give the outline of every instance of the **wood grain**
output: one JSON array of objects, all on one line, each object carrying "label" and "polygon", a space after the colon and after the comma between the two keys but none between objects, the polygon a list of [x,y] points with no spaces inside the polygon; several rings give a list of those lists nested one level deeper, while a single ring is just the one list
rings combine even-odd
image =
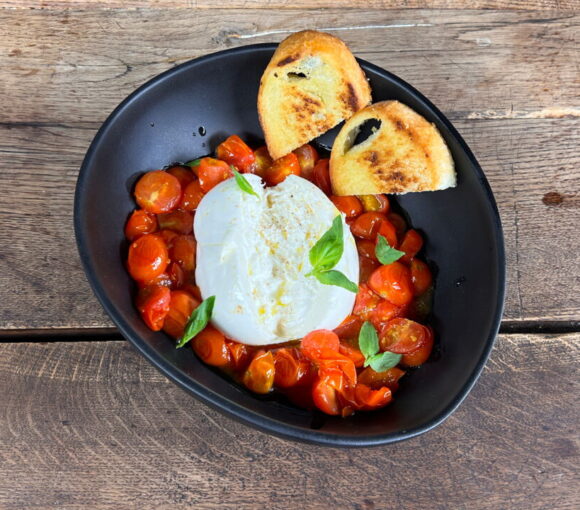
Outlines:
[{"label": "wood grain", "polygon": [[7,510],[28,509],[34,507],[67,509],[170,508],[222,509],[235,508],[383,509],[524,509],[576,509],[580,504],[578,488],[579,392],[577,373],[580,334],[557,336],[501,336],[479,383],[457,412],[437,429],[423,436],[392,446],[357,450],[341,450],[298,444],[271,437],[229,420],[197,402],[170,383],[124,342],[0,344],[0,507]]}]

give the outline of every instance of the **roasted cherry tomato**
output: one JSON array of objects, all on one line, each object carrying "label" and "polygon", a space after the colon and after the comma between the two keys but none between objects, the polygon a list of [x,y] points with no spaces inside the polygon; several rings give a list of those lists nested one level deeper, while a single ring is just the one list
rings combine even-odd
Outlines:
[{"label": "roasted cherry tomato", "polygon": [[301,345],[302,353],[307,357],[314,360],[318,359],[324,350],[329,350],[338,353],[340,344],[339,337],[333,331],[321,329],[313,331],[306,335],[302,340]]},{"label": "roasted cherry tomato", "polygon": [[329,158],[323,158],[318,161],[314,167],[312,174],[312,179],[315,185],[316,185],[327,195],[331,195],[331,184],[329,170]]},{"label": "roasted cherry tomato", "polygon": [[379,223],[379,226],[377,232],[377,243],[378,241],[378,235],[383,236],[391,247],[396,247],[398,243],[398,240],[395,226],[389,221],[386,219]]},{"label": "roasted cherry tomato", "polygon": [[233,172],[229,164],[221,160],[208,157],[205,157],[200,160],[200,163],[197,168],[200,186],[202,191],[206,193],[218,184],[225,180],[229,179],[233,176]]},{"label": "roasted cherry tomato", "polygon": [[179,236],[178,235],[177,233],[171,230],[162,230],[157,233],[157,234],[162,237],[162,238],[165,242],[168,248],[170,248],[174,239]]},{"label": "roasted cherry tomato", "polygon": [[400,317],[403,313],[403,308],[397,306],[386,300],[381,300],[372,312],[370,318],[371,321],[375,328],[380,329],[385,323],[394,318]]},{"label": "roasted cherry tomato", "polygon": [[201,303],[193,297],[189,293],[182,290],[171,291],[170,308],[163,325],[163,331],[176,339],[180,338],[183,334],[184,328],[188,321],[194,309]]},{"label": "roasted cherry tomato", "polygon": [[178,179],[174,176],[164,171],[158,170],[144,174],[137,183],[135,189],[135,197],[137,202],[140,207],[148,212],[156,214],[170,212],[178,205],[182,194],[181,186]]},{"label": "roasted cherry tomato", "polygon": [[330,415],[338,415],[342,412],[339,404],[338,395],[336,389],[323,378],[319,376],[316,380],[312,388],[312,398],[315,406],[323,412]]},{"label": "roasted cherry tomato", "polygon": [[410,303],[413,297],[413,287],[409,268],[399,262],[394,262],[391,264],[380,266],[371,276],[368,281],[369,287],[380,296],[386,299],[397,306],[402,306]]},{"label": "roasted cherry tomato", "polygon": [[387,197],[381,193],[377,195],[361,195],[357,198],[359,198],[365,211],[368,212],[375,211],[373,212],[387,213],[389,209],[389,202]]},{"label": "roasted cherry tomato", "polygon": [[388,387],[384,387],[374,390],[363,384],[358,384],[355,388],[355,397],[358,408],[362,410],[371,410],[383,407],[392,401],[392,392]]},{"label": "roasted cherry tomato", "polygon": [[266,146],[262,146],[254,151],[256,167],[255,169],[255,173],[264,179],[268,168],[272,165],[273,161],[272,157],[270,155]]},{"label": "roasted cherry tomato", "polygon": [[393,367],[382,372],[376,372],[371,367],[367,367],[359,374],[358,379],[359,383],[364,384],[373,389],[378,389],[382,387],[389,387],[394,393],[398,388],[398,382],[401,377],[405,375],[405,371],[397,367]]},{"label": "roasted cherry tomato", "polygon": [[366,212],[357,217],[355,221],[351,225],[351,233],[357,237],[373,241],[375,240],[380,226],[383,221],[386,221],[386,217],[384,214],[376,212]]},{"label": "roasted cherry tomato", "polygon": [[364,365],[365,357],[360,350],[345,343],[341,343],[339,348],[339,352],[353,361],[355,367],[359,368]]},{"label": "roasted cherry tomato", "polygon": [[408,354],[412,353],[418,349],[425,343],[427,335],[425,327],[418,323],[408,319],[400,318],[395,318],[388,322],[381,330],[379,336],[379,343],[382,351],[387,351],[399,354]]},{"label": "roasted cherry tomato", "polygon": [[134,210],[128,220],[125,227],[125,236],[129,241],[133,241],[145,234],[154,233],[158,227],[157,219],[155,215],[143,210]]},{"label": "roasted cherry tomato", "polygon": [[254,173],[256,169],[256,159],[253,151],[238,135],[232,135],[218,146],[216,152],[217,158],[227,163],[236,167],[241,173]]},{"label": "roasted cherry tomato", "polygon": [[313,173],[314,167],[318,160],[319,160],[319,156],[316,150],[310,144],[306,144],[293,151],[296,155],[298,159],[300,165],[301,171],[301,176],[309,180],[313,180]]},{"label": "roasted cherry tomato", "polygon": [[171,292],[168,287],[156,285],[157,286],[148,287],[141,289],[137,297],[136,306],[140,313],[143,320],[150,329],[154,331],[158,331],[162,329],[164,321],[170,309]]},{"label": "roasted cherry tomato", "polygon": [[194,351],[202,361],[209,365],[216,366],[220,366],[227,365],[230,360],[230,352],[226,344],[225,336],[209,324],[199,334],[195,336],[191,343]]},{"label": "roasted cherry tomato", "polygon": [[200,288],[197,286],[191,283],[186,281],[184,284],[182,289],[190,294],[197,300],[201,302],[202,301],[203,301],[201,294]]},{"label": "roasted cherry tomato", "polygon": [[171,284],[171,288],[176,289],[181,288],[185,282],[186,277],[185,272],[179,263],[175,262],[171,262],[168,266],[167,270],[167,274],[170,280]]},{"label": "roasted cherry tomato", "polygon": [[357,316],[364,321],[369,320],[373,311],[379,303],[381,299],[367,284],[359,284],[359,291],[357,294],[353,310],[353,314]]},{"label": "roasted cherry tomato", "polygon": [[365,257],[370,259],[378,263],[376,256],[376,244],[371,241],[364,239],[357,239],[356,242],[358,252],[361,257]]},{"label": "roasted cherry tomato", "polygon": [[164,286],[169,288],[173,288],[173,283],[168,271],[171,264],[170,264],[167,271],[162,273],[158,275],[154,278],[150,280],[142,281],[137,281],[138,286],[140,289],[144,289],[148,287],[160,286]]},{"label": "roasted cherry tomato", "polygon": [[415,367],[421,365],[427,361],[431,354],[434,344],[434,337],[432,329],[429,327],[423,326],[425,330],[425,340],[422,346],[415,351],[409,354],[403,354],[401,361],[401,365],[409,367]]},{"label": "roasted cherry tomato", "polygon": [[432,275],[430,270],[426,263],[418,259],[412,259],[410,267],[412,284],[413,282],[414,295],[417,296],[424,294],[432,285]]},{"label": "roasted cherry tomato", "polygon": [[421,249],[423,244],[423,240],[421,236],[416,230],[410,229],[405,234],[401,243],[400,244],[399,249],[405,252],[405,256],[401,257],[401,261],[408,263],[412,262],[411,261]]},{"label": "roasted cherry tomato", "polygon": [[176,237],[172,242],[172,246],[169,253],[172,260],[179,263],[186,272],[192,272],[195,270],[196,250],[196,242],[192,235],[184,235]]},{"label": "roasted cherry tomato", "polygon": [[247,388],[256,393],[264,394],[269,392],[273,387],[275,375],[275,369],[274,358],[272,352],[262,350],[257,352],[243,376],[243,383]]},{"label": "roasted cherry tomato", "polygon": [[363,323],[363,321],[357,316],[353,314],[347,317],[334,331],[341,339],[358,338],[359,333]]},{"label": "roasted cherry tomato", "polygon": [[332,201],[339,211],[345,214],[347,218],[354,218],[361,214],[363,210],[362,205],[357,197],[353,196],[338,196],[332,195],[328,198]]},{"label": "roasted cherry tomato", "polygon": [[183,192],[182,200],[180,206],[183,209],[187,211],[194,211],[196,210],[204,195],[204,193],[201,187],[200,181],[196,179],[188,184],[185,188]]},{"label": "roasted cherry tomato", "polygon": [[396,213],[388,213],[388,219],[395,227],[397,234],[398,240],[402,240],[407,229],[407,225],[406,222],[402,216]]},{"label": "roasted cherry tomato", "polygon": [[310,362],[302,357],[297,349],[280,348],[274,354],[275,374],[274,383],[277,387],[284,388],[288,388],[299,384],[307,375],[310,369]]},{"label": "roasted cherry tomato", "polygon": [[243,344],[237,342],[231,341],[227,341],[227,345],[230,353],[230,361],[232,369],[236,371],[240,371],[246,369],[251,360],[252,356],[251,348]]},{"label": "roasted cherry tomato", "polygon": [[372,274],[380,265],[378,262],[366,257],[360,257],[359,262],[359,283],[367,283],[369,279]]},{"label": "roasted cherry tomato", "polygon": [[291,153],[273,162],[271,166],[265,171],[264,179],[268,185],[273,186],[283,182],[288,175],[300,175],[300,165],[297,156]]},{"label": "roasted cherry tomato", "polygon": [[130,245],[129,250],[127,263],[129,273],[133,279],[140,281],[148,281],[153,279],[165,271],[169,262],[169,257],[167,247],[163,239],[158,234],[147,234],[140,237]]},{"label": "roasted cherry tomato", "polygon": [[167,170],[167,172],[177,178],[180,183],[182,191],[186,188],[186,186],[192,182],[196,178],[190,167],[182,166],[173,166]]},{"label": "roasted cherry tomato", "polygon": [[338,351],[336,351],[329,349],[323,349],[316,361],[320,369],[337,369],[342,371],[346,377],[346,379],[351,385],[355,385],[357,381],[357,377],[356,368],[353,359],[346,355],[339,352],[340,350],[340,344]]},{"label": "roasted cherry tomato", "polygon": [[179,234],[190,234],[193,230],[193,216],[191,212],[180,210],[158,215],[158,220],[160,228],[163,229],[171,230]]}]

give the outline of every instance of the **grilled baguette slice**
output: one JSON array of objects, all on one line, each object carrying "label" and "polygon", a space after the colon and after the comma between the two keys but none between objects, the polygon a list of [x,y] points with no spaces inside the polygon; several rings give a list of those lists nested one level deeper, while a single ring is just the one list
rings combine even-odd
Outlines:
[{"label": "grilled baguette slice", "polygon": [[[360,111],[346,122],[335,140],[331,153],[330,166],[330,176],[334,195],[357,195],[387,193],[400,193],[441,190],[457,185],[453,159],[445,142],[436,127],[409,107],[397,101],[383,101],[372,105]],[[376,119],[381,125],[363,142],[353,146],[362,125],[369,119]]]},{"label": "grilled baguette slice", "polygon": [[282,157],[327,131],[371,102],[370,87],[364,74],[353,55],[343,41],[329,34],[315,31],[303,31],[293,34],[280,43],[262,76],[258,97],[258,114],[268,149],[274,160]]}]

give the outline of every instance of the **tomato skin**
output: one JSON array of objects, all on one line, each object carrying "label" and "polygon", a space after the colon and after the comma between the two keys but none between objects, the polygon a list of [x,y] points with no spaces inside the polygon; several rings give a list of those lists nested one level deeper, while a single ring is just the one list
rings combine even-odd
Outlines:
[{"label": "tomato skin", "polygon": [[158,227],[157,219],[155,215],[143,210],[134,210],[128,220],[125,227],[125,236],[129,241],[133,241],[145,234],[153,233],[157,231]]},{"label": "tomato skin", "polygon": [[331,351],[338,353],[340,344],[339,337],[333,331],[322,329],[313,331],[308,334],[302,339],[301,346],[302,353],[308,358],[314,360],[319,359],[325,349]]},{"label": "tomato skin", "polygon": [[374,410],[383,407],[392,401],[392,391],[387,387],[382,387],[374,390],[363,384],[358,384],[355,388],[355,398],[358,409],[365,410]]},{"label": "tomato skin", "polygon": [[181,288],[185,282],[186,275],[182,267],[176,262],[171,262],[167,269],[168,276],[170,280],[171,284],[171,288],[176,289]]},{"label": "tomato skin", "polygon": [[393,367],[383,372],[376,372],[370,367],[366,367],[359,375],[359,382],[368,386],[373,389],[378,389],[382,387],[389,387],[393,392],[397,390],[399,386],[398,381],[406,372],[397,367]]},{"label": "tomato skin", "polygon": [[381,351],[387,351],[399,354],[411,354],[423,346],[427,338],[427,331],[425,327],[418,323],[408,319],[400,318],[395,318],[388,322],[381,330],[379,334],[379,343]]},{"label": "tomato skin", "polygon": [[405,234],[401,243],[399,247],[400,250],[405,252],[405,256],[401,257],[401,261],[408,263],[412,262],[411,261],[421,249],[423,245],[423,240],[420,234],[416,230],[410,229]]},{"label": "tomato skin", "polygon": [[329,158],[322,158],[316,163],[312,172],[312,177],[313,183],[319,187],[326,195],[331,195],[331,184],[329,170]]},{"label": "tomato skin", "polygon": [[424,326],[426,338],[422,346],[412,353],[403,355],[401,361],[401,365],[408,367],[416,367],[425,363],[431,355],[434,344],[434,336],[432,328]]},{"label": "tomato skin", "polygon": [[323,412],[329,415],[339,415],[341,411],[339,404],[337,392],[329,383],[319,376],[315,381],[312,388],[312,398],[315,406]]},{"label": "tomato skin", "polygon": [[267,171],[273,163],[273,160],[266,146],[262,146],[254,151],[256,165],[255,172],[259,176],[264,179]]},{"label": "tomato skin", "polygon": [[409,304],[413,298],[413,288],[410,270],[404,265],[399,262],[394,262],[391,264],[381,266],[369,277],[368,285],[372,290],[385,299],[398,306],[403,306]]},{"label": "tomato skin", "polygon": [[340,350],[340,344],[339,349],[335,351],[328,349],[323,349],[316,361],[319,367],[319,370],[334,370],[336,369],[340,371],[345,375],[346,379],[350,384],[355,385],[357,381],[357,375],[354,361],[348,356],[339,352]]},{"label": "tomato skin", "polygon": [[260,350],[255,355],[243,376],[242,381],[247,388],[256,393],[265,394],[271,391],[274,383],[275,371],[274,357],[271,351]]},{"label": "tomato skin", "polygon": [[234,341],[227,340],[226,342],[230,355],[230,365],[233,370],[238,371],[245,370],[250,362],[252,357],[252,352],[248,346]]},{"label": "tomato skin", "polygon": [[190,167],[178,166],[173,166],[167,170],[167,172],[177,178],[181,186],[181,189],[184,190],[188,184],[189,184],[196,178]]},{"label": "tomato skin", "polygon": [[359,284],[359,291],[356,297],[354,307],[352,313],[357,316],[363,321],[370,320],[373,311],[379,303],[381,299],[367,284]]},{"label": "tomato skin", "polygon": [[351,231],[353,235],[359,238],[374,241],[376,238],[380,225],[383,221],[387,221],[386,217],[384,214],[377,212],[366,212],[357,217],[355,221],[351,225]]},{"label": "tomato skin", "polygon": [[404,218],[400,215],[396,213],[388,213],[388,219],[395,227],[397,234],[398,240],[402,240],[407,229],[407,224]]},{"label": "tomato skin", "polygon": [[341,339],[358,338],[359,333],[362,326],[363,322],[360,318],[353,314],[351,314],[336,328],[332,331]]},{"label": "tomato skin", "polygon": [[305,144],[292,152],[296,155],[298,159],[301,171],[301,176],[309,180],[312,180],[314,167],[318,160],[319,160],[319,156],[316,150],[313,146],[309,144]]},{"label": "tomato skin", "polygon": [[184,235],[176,237],[172,242],[172,245],[169,252],[172,260],[179,263],[186,272],[192,272],[195,270],[196,252],[196,248],[197,244],[193,236],[189,235]]},{"label": "tomato skin", "polygon": [[201,187],[200,181],[196,179],[188,184],[184,189],[181,203],[180,207],[186,211],[195,211],[205,194]]},{"label": "tomato skin", "polygon": [[385,213],[386,214],[389,210],[390,206],[388,198],[382,194],[376,195],[363,195],[359,196],[359,198],[365,211],[368,212],[374,211],[375,212]]},{"label": "tomato skin", "polygon": [[191,212],[177,210],[169,213],[161,214],[157,216],[160,228],[164,230],[171,230],[179,234],[191,234],[193,230],[193,216]]},{"label": "tomato skin", "polygon": [[172,211],[179,203],[182,193],[181,186],[178,179],[174,176],[161,170],[156,170],[144,174],[138,181],[135,187],[135,197],[137,202],[140,207],[148,212],[156,214],[164,213]]},{"label": "tomato skin", "polygon": [[184,328],[188,321],[194,309],[198,307],[201,302],[193,298],[189,293],[182,290],[171,291],[170,308],[163,325],[163,331],[174,338],[179,339],[183,334]]},{"label": "tomato skin", "polygon": [[378,262],[376,255],[376,245],[371,241],[364,239],[357,239],[356,242],[358,252],[361,257],[365,257],[370,259],[376,262]]},{"label": "tomato skin", "polygon": [[[161,286],[172,288],[173,284],[170,276],[168,272],[164,272],[150,280],[142,281],[138,281],[136,282],[139,288],[140,289],[144,289],[148,287]],[[169,268],[171,264],[167,267]]]},{"label": "tomato skin", "polygon": [[345,343],[340,343],[339,351],[342,355],[346,356],[353,361],[355,367],[358,368],[362,367],[364,364],[365,358],[360,350]]},{"label": "tomato skin", "polygon": [[169,257],[167,247],[162,237],[156,234],[145,234],[132,243],[129,248],[127,263],[129,273],[134,280],[141,281],[146,281],[151,280],[164,272],[169,262]]},{"label": "tomato skin", "polygon": [[171,292],[168,287],[157,285],[156,286],[148,287],[141,289],[137,297],[136,304],[143,320],[148,327],[154,331],[158,331],[162,329],[164,321],[170,309],[170,296]]},{"label": "tomato skin", "polygon": [[328,198],[332,201],[339,211],[345,214],[347,218],[354,218],[361,214],[363,210],[362,204],[357,197],[353,196],[338,196],[332,195]]},{"label": "tomato skin", "polygon": [[432,285],[432,275],[427,263],[415,258],[411,262],[410,268],[413,287],[415,296],[419,296],[425,293]]},{"label": "tomato skin", "polygon": [[191,343],[194,351],[201,360],[205,363],[212,366],[223,366],[228,364],[230,360],[230,353],[227,347],[225,337],[222,333],[210,325],[207,325],[199,334],[195,336]]},{"label": "tomato skin", "polygon": [[378,235],[383,236],[391,247],[396,247],[398,243],[398,240],[395,226],[387,219],[381,221],[378,228],[377,233],[377,243],[378,241]]},{"label": "tomato skin", "polygon": [[370,320],[376,329],[381,329],[381,327],[391,319],[399,317],[403,315],[403,308],[397,306],[386,300],[381,300],[375,308],[371,313]]},{"label": "tomato skin", "polygon": [[302,358],[298,350],[296,349],[281,348],[274,353],[275,375],[274,382],[275,386],[282,388],[288,388],[301,383],[303,379],[307,376],[310,370],[310,362]]},{"label": "tomato skin", "polygon": [[364,256],[359,258],[359,283],[368,283],[368,281],[373,272],[380,266],[379,262],[373,260]]},{"label": "tomato skin", "polygon": [[206,193],[218,184],[225,180],[229,179],[233,176],[233,172],[229,164],[221,160],[209,157],[205,157],[200,160],[200,163],[197,168],[200,186],[202,191]]},{"label": "tomato skin", "polygon": [[287,155],[274,161],[270,167],[266,170],[264,179],[268,185],[273,186],[283,182],[287,176],[292,175],[300,176],[300,165],[297,157],[293,152]]},{"label": "tomato skin", "polygon": [[251,148],[237,135],[232,135],[219,145],[216,150],[216,155],[218,159],[236,167],[241,173],[254,173],[256,169],[256,160],[255,155]]},{"label": "tomato skin", "polygon": [[158,232],[158,235],[162,237],[169,249],[172,245],[173,241],[178,235],[177,233],[171,230],[169,230],[165,229]]}]

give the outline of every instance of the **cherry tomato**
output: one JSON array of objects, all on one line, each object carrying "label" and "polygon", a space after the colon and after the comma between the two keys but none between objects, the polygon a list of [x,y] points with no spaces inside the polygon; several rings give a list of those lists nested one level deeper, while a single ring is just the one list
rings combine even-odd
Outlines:
[{"label": "cherry tomato", "polygon": [[287,388],[299,384],[305,377],[308,373],[310,369],[310,363],[306,360],[300,358],[298,349],[291,349],[283,348],[277,350],[274,354],[275,373],[274,384],[281,388]]},{"label": "cherry tomato", "polygon": [[400,250],[405,252],[405,256],[401,257],[401,261],[408,263],[412,262],[411,261],[420,250],[423,244],[423,240],[421,236],[416,230],[410,229],[405,234],[401,243],[399,247]]},{"label": "cherry tomato", "polygon": [[378,389],[382,387],[389,387],[394,393],[398,388],[398,382],[401,377],[405,375],[405,371],[397,367],[393,367],[382,372],[376,372],[371,367],[367,367],[359,374],[358,379],[359,382],[368,386],[373,389]]},{"label": "cherry tomato", "polygon": [[209,324],[192,340],[192,346],[194,351],[200,359],[208,365],[217,366],[227,365],[230,360],[230,353],[227,347],[224,335]]},{"label": "cherry tomato", "polygon": [[252,355],[251,351],[249,347],[243,344],[233,341],[226,341],[230,354],[231,366],[233,370],[238,371],[245,370],[250,362]]},{"label": "cherry tomato", "polygon": [[381,221],[378,228],[377,233],[377,243],[378,241],[378,235],[383,236],[391,247],[396,247],[398,243],[398,237],[397,239],[396,229],[394,225],[386,219]]},{"label": "cherry tomato", "polygon": [[195,268],[196,252],[196,247],[197,245],[195,239],[190,235],[183,235],[175,238],[172,243],[172,247],[170,249],[170,256],[172,260],[179,263],[186,272],[193,272]]},{"label": "cherry tomato", "polygon": [[190,234],[193,230],[193,216],[191,212],[185,211],[174,211],[172,212],[158,215],[158,220],[160,228],[166,230],[171,230],[180,234]]},{"label": "cherry tomato", "polygon": [[145,173],[138,181],[135,188],[135,197],[137,202],[140,207],[148,212],[156,214],[169,212],[177,206],[181,198],[182,190],[178,179],[175,176],[160,170]]},{"label": "cherry tomato", "polygon": [[330,415],[340,415],[341,410],[336,389],[330,384],[322,378],[318,377],[315,382],[312,388],[312,398],[315,406],[323,412]]},{"label": "cherry tomato", "polygon": [[242,173],[254,173],[256,169],[256,159],[253,151],[238,135],[232,135],[218,146],[216,152],[217,158],[231,165],[233,165]]},{"label": "cherry tomato", "polygon": [[150,280],[142,281],[137,281],[138,286],[140,289],[144,289],[148,287],[163,286],[171,288],[174,285],[168,272],[164,272]]},{"label": "cherry tomato", "polygon": [[306,144],[293,151],[296,155],[298,159],[300,166],[301,172],[301,176],[311,181],[313,177],[313,170],[316,163],[319,159],[319,156],[315,148],[308,144]]},{"label": "cherry tomato", "polygon": [[357,294],[353,310],[353,314],[357,316],[364,321],[369,320],[373,311],[380,302],[380,296],[373,292],[367,284],[359,284],[359,291]]},{"label": "cherry tomato", "polygon": [[187,282],[185,282],[182,289],[180,290],[183,290],[191,294],[195,299],[199,301],[203,301],[201,294],[200,288],[197,286],[191,283]]},{"label": "cherry tomato", "polygon": [[190,167],[178,166],[173,166],[167,170],[167,172],[177,178],[180,184],[183,191],[189,183],[190,184],[196,178]]},{"label": "cherry tomato", "polygon": [[154,233],[158,227],[157,219],[155,215],[143,210],[134,210],[128,220],[125,227],[125,236],[130,242],[145,234]]},{"label": "cherry tomato", "polygon": [[376,212],[366,212],[357,217],[351,226],[351,230],[352,234],[359,238],[366,239],[373,241],[375,240],[380,226],[383,221],[386,221],[386,217],[384,214]]},{"label": "cherry tomato", "polygon": [[262,146],[254,151],[256,166],[255,173],[261,177],[264,178],[269,167],[272,165],[273,161],[272,157],[270,155],[266,146]]},{"label": "cherry tomato", "polygon": [[404,265],[399,262],[394,262],[391,264],[380,266],[370,277],[368,283],[369,287],[380,296],[394,304],[400,306],[410,303],[413,297],[413,288],[410,270]]},{"label": "cherry tomato", "polygon": [[163,326],[163,330],[172,337],[178,339],[183,335],[183,331],[194,309],[201,303],[194,298],[189,293],[182,290],[171,291],[171,296],[170,309]]},{"label": "cherry tomato", "polygon": [[362,205],[357,197],[353,196],[339,196],[331,195],[329,198],[334,204],[340,212],[344,213],[348,218],[354,218],[361,214],[363,210]]},{"label": "cherry tomato", "polygon": [[407,229],[407,225],[405,220],[400,214],[393,213],[388,214],[388,219],[395,227],[397,234],[398,239],[402,240],[403,236]]},{"label": "cherry tomato", "polygon": [[208,157],[205,157],[200,160],[200,163],[197,168],[201,190],[206,193],[218,184],[225,180],[229,179],[233,176],[233,172],[229,164],[221,160]]},{"label": "cherry tomato", "polygon": [[425,327],[418,323],[408,319],[400,318],[395,318],[388,322],[380,332],[379,337],[379,343],[382,351],[387,351],[399,354],[408,354],[412,353],[418,349],[425,343],[427,335]]},{"label": "cherry tomato", "polygon": [[275,375],[275,369],[274,358],[272,352],[262,350],[257,352],[243,376],[242,380],[247,388],[256,393],[264,394],[269,392],[273,387]]},{"label": "cherry tomato", "polygon": [[412,259],[410,267],[412,284],[413,282],[414,295],[417,296],[424,294],[432,285],[432,274],[427,264],[419,259]]},{"label": "cherry tomato", "polygon": [[387,213],[389,209],[389,201],[387,197],[381,193],[377,195],[360,195],[359,198],[365,211],[368,212],[375,211],[373,212]]},{"label": "cherry tomato", "polygon": [[162,329],[164,321],[170,309],[170,299],[171,292],[167,286],[158,286],[147,287],[141,290],[137,297],[136,304],[143,320],[148,327],[154,331],[158,331]]},{"label": "cherry tomato", "polygon": [[281,158],[276,160],[275,160],[265,173],[264,179],[268,185],[273,186],[283,182],[288,175],[300,175],[300,165],[297,156],[293,152]]},{"label": "cherry tomato", "polygon": [[403,313],[403,308],[397,306],[386,300],[381,300],[380,302],[372,312],[370,319],[372,323],[376,329],[380,329],[383,324],[394,318],[400,317]]},{"label": "cherry tomato", "polygon": [[346,379],[350,384],[355,385],[357,381],[357,377],[356,368],[353,359],[344,354],[339,353],[340,348],[340,344],[338,351],[335,351],[327,348],[322,350],[319,356],[316,360],[316,362],[321,370],[326,369],[339,369],[346,377]]},{"label": "cherry tomato", "polygon": [[375,244],[371,241],[364,239],[357,239],[356,242],[358,252],[361,257],[365,257],[377,262]]},{"label": "cherry tomato", "polygon": [[409,367],[415,367],[421,365],[427,361],[431,354],[434,344],[434,336],[431,328],[423,326],[425,329],[425,340],[422,346],[412,353],[403,355],[401,361],[401,365]]},{"label": "cherry tomato", "polygon": [[307,357],[314,360],[318,359],[321,355],[322,351],[326,349],[338,353],[340,344],[339,337],[333,331],[322,329],[313,331],[306,335],[302,340],[301,345],[302,353]]},{"label": "cherry tomato", "polygon": [[388,387],[384,387],[374,390],[363,384],[358,384],[355,388],[355,398],[359,409],[366,410],[370,410],[377,409],[386,405],[392,401],[392,392]]},{"label": "cherry tomato", "polygon": [[316,163],[312,172],[312,177],[314,184],[318,186],[326,195],[331,195],[331,184],[329,170],[329,158],[323,158]]},{"label": "cherry tomato", "polygon": [[129,273],[133,279],[143,281],[151,280],[164,272],[169,262],[169,257],[167,247],[162,238],[156,234],[147,234],[140,237],[130,245],[127,262]]},{"label": "cherry tomato", "polygon": [[362,326],[363,322],[360,318],[353,314],[347,317],[336,329],[335,327],[334,333],[342,339],[354,338],[358,338],[359,333]]},{"label": "cherry tomato", "polygon": [[158,232],[158,235],[162,237],[162,238],[165,242],[168,248],[170,248],[174,239],[179,236],[178,235],[177,233],[171,230],[162,230]]},{"label": "cherry tomato", "polygon": [[365,357],[360,350],[345,343],[340,343],[339,351],[342,355],[346,356],[353,361],[355,367],[359,368],[364,365]]},{"label": "cherry tomato", "polygon": [[171,287],[174,289],[177,289],[183,286],[186,276],[184,271],[180,264],[176,262],[171,262],[167,269],[167,273],[171,283]]},{"label": "cherry tomato", "polygon": [[380,265],[379,263],[369,258],[362,256],[359,260],[359,283],[367,283],[369,279],[372,274]]},{"label": "cherry tomato", "polygon": [[196,179],[188,184],[184,189],[182,200],[180,206],[183,209],[187,211],[194,211],[196,210],[204,195],[204,193],[201,187],[200,181]]}]

